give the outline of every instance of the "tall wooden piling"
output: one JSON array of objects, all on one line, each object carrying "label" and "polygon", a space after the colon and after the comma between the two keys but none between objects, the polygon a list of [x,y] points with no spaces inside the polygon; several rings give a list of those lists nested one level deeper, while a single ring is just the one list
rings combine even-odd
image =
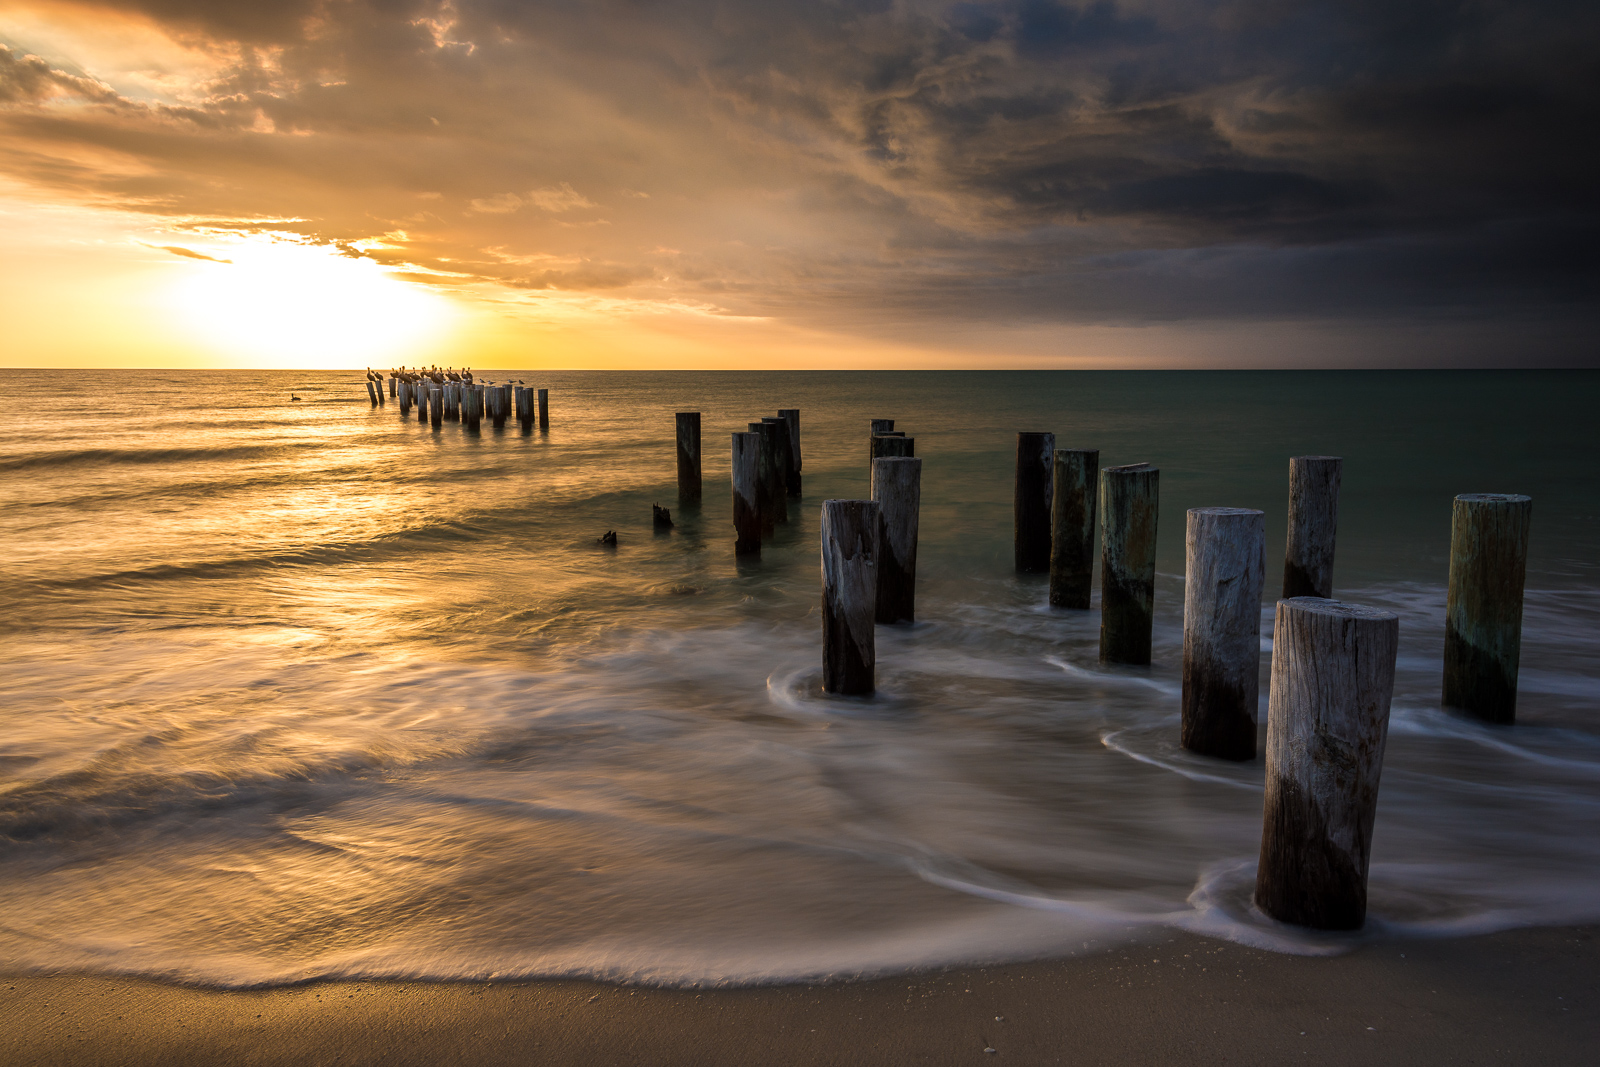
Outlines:
[{"label": "tall wooden piling", "polygon": [[397,387],[397,398],[399,405],[399,413],[403,419],[408,416],[411,405],[411,388],[410,383],[400,382]]},{"label": "tall wooden piling", "polygon": [[701,427],[701,416],[699,412],[677,412],[675,416],[678,493],[680,501],[686,503],[698,503],[702,498]]},{"label": "tall wooden piling", "polygon": [[1081,610],[1090,609],[1095,558],[1093,554],[1097,511],[1099,451],[1091,449],[1055,449],[1051,501],[1051,522],[1049,600],[1051,606]]},{"label": "tall wooden piling", "polygon": [[919,527],[921,459],[908,457],[877,458],[872,463],[871,495],[880,512],[880,530],[875,622],[888,624],[914,621],[916,564]]},{"label": "tall wooden piling", "polygon": [[538,423],[540,431],[549,431],[548,388],[537,388]]},{"label": "tall wooden piling", "polygon": [[1050,565],[1051,533],[1051,510],[1054,434],[1041,432],[1020,432],[1017,437],[1015,487],[1014,492],[1014,566],[1020,572],[1048,572]]},{"label": "tall wooden piling", "polygon": [[487,394],[483,387],[465,386],[459,390],[462,404],[462,421],[466,428],[475,432],[480,430]]},{"label": "tall wooden piling", "polygon": [[444,386],[434,386],[429,389],[429,416],[432,427],[437,429],[442,426],[444,414]]},{"label": "tall wooden piling", "polygon": [[758,454],[758,481],[757,496],[761,517],[762,537],[770,537],[774,534],[780,507],[786,522],[787,514],[786,495],[782,495],[775,501],[773,497],[775,460],[775,448],[771,426],[761,421],[747,423],[747,430],[757,434],[759,439]]},{"label": "tall wooden piling", "polygon": [[369,380],[365,382],[367,395],[369,399],[370,407],[375,408],[379,406],[378,395],[374,383]]},{"label": "tall wooden piling", "polygon": [[779,414],[786,422],[790,444],[791,460],[787,481],[787,493],[790,498],[800,498],[802,494],[802,459],[799,416],[800,409],[780,409]]},{"label": "tall wooden piling", "polygon": [[534,389],[530,387],[518,386],[516,390],[517,416],[519,422],[524,433],[528,433],[532,430],[535,418],[535,394]]},{"label": "tall wooden piling", "polygon": [[879,553],[879,505],[871,500],[829,500],[822,503],[821,544],[823,590],[823,690],[844,695],[869,695],[875,691],[875,640],[874,623]]},{"label": "tall wooden piling", "polygon": [[1151,654],[1158,504],[1158,470],[1146,463],[1107,467],[1101,470],[1099,510],[1101,514],[1101,606],[1100,659],[1106,663],[1149,665]]},{"label": "tall wooden piling", "polygon": [[415,387],[416,398],[417,416],[419,423],[429,422],[430,399],[428,385],[424,382],[418,382]]},{"label": "tall wooden piling", "polygon": [[1356,930],[1364,924],[1371,839],[1394,682],[1399,626],[1397,614],[1308,596],[1277,602],[1269,699],[1263,832],[1255,893],[1256,906],[1281,922],[1329,930]]},{"label": "tall wooden piling", "polygon": [[1337,524],[1338,499],[1342,474],[1342,458],[1333,456],[1297,456],[1290,459],[1290,490],[1287,543],[1282,597],[1287,599],[1304,596],[1331,598]]},{"label": "tall wooden piling", "polygon": [[762,527],[759,493],[760,484],[760,432],[732,433],[731,471],[733,506],[733,522],[736,532],[735,555],[760,555]]},{"label": "tall wooden piling", "polygon": [[1525,570],[1531,519],[1531,497],[1512,494],[1461,494],[1454,499],[1447,604],[1442,703],[1489,722],[1509,724],[1515,721]]},{"label": "tall wooden piling", "polygon": [[769,437],[773,462],[771,475],[772,479],[769,492],[774,504],[775,521],[787,523],[788,519],[788,494],[789,471],[792,461],[788,423],[782,416],[761,418]]},{"label": "tall wooden piling", "polygon": [[879,458],[904,457],[913,457],[915,450],[915,438],[908,437],[901,433],[875,434],[870,440],[870,460],[874,461]]},{"label": "tall wooden piling", "polygon": [[388,378],[389,396],[398,400],[396,378],[392,373]]},{"label": "tall wooden piling", "polygon": [[1265,524],[1263,511],[1209,506],[1187,512],[1181,743],[1189,751],[1236,761],[1255,758],[1259,691],[1261,598],[1264,581]]},{"label": "tall wooden piling", "polygon": [[493,425],[497,428],[503,428],[510,412],[512,385],[506,384],[493,387],[495,395],[495,403],[493,413]]}]

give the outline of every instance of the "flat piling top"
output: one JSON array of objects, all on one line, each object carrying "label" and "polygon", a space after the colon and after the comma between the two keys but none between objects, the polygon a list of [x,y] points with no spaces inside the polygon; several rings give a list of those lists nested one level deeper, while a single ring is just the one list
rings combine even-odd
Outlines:
[{"label": "flat piling top", "polygon": [[1234,515],[1264,515],[1263,511],[1256,509],[1225,507],[1199,507],[1188,509],[1188,514],[1211,515],[1229,516]]},{"label": "flat piling top", "polygon": [[1398,620],[1398,613],[1335,600],[1304,596],[1280,600],[1278,604],[1292,606],[1296,611],[1342,618],[1365,620]]},{"label": "flat piling top", "polygon": [[1460,494],[1455,497],[1457,501],[1469,503],[1522,503],[1531,501],[1531,497],[1526,495],[1513,494],[1471,493],[1473,494]]},{"label": "flat piling top", "polygon": [[1101,469],[1102,473],[1131,473],[1155,469],[1147,462],[1141,462],[1129,464],[1105,467]]}]

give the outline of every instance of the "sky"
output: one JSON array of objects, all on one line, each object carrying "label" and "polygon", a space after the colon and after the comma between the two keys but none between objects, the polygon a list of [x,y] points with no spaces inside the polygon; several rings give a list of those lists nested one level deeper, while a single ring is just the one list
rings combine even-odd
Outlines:
[{"label": "sky", "polygon": [[395,366],[709,368],[1600,366],[1600,5],[1590,0],[1191,0],[937,2],[864,0],[118,0],[102,3],[0,2],[0,366]]}]

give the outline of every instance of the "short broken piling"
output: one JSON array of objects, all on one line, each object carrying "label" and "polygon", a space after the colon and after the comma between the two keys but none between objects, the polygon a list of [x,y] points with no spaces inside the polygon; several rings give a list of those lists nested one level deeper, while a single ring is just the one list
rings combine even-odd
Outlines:
[{"label": "short broken piling", "polygon": [[822,503],[821,544],[823,590],[823,687],[826,692],[844,695],[869,695],[875,691],[875,641],[874,622],[879,552],[879,506],[871,500],[829,500]]},{"label": "short broken piling", "polygon": [[1264,580],[1265,520],[1261,510],[1211,507],[1191,509],[1187,513],[1181,737],[1181,746],[1196,753],[1237,761],[1255,759],[1259,689],[1261,596]]},{"label": "short broken piling", "polygon": [[1151,654],[1158,504],[1158,470],[1146,463],[1108,467],[1101,470],[1099,508],[1101,515],[1101,603],[1100,660],[1112,664],[1149,665]]},{"label": "short broken piling", "polygon": [[1364,924],[1371,839],[1394,682],[1399,624],[1396,614],[1326,599],[1302,597],[1277,602],[1269,698],[1263,831],[1254,898],[1261,911],[1282,922],[1328,930],[1357,930]]},{"label": "short broken piling", "polygon": [[1282,595],[1285,599],[1303,596],[1331,598],[1337,524],[1338,501],[1342,472],[1342,458],[1333,456],[1297,456],[1290,459],[1290,492],[1286,554]]}]

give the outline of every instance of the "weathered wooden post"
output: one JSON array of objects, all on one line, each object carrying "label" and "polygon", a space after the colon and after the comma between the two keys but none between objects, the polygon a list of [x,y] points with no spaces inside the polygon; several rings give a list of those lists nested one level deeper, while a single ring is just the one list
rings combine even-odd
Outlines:
[{"label": "weathered wooden post", "polygon": [[1148,666],[1151,656],[1158,505],[1158,470],[1145,463],[1104,468],[1101,472],[1099,509],[1101,514],[1101,589],[1102,619],[1100,637],[1100,657],[1103,662]]},{"label": "weathered wooden post", "polygon": [[429,389],[429,416],[432,427],[439,429],[442,425],[444,410],[444,391],[442,386],[434,386]]},{"label": "weathered wooden post", "polygon": [[702,499],[701,428],[701,417],[699,412],[677,412],[675,418],[678,491],[680,501],[686,503],[697,502]]},{"label": "weathered wooden post", "polygon": [[914,457],[915,439],[900,433],[891,434],[876,434],[871,437],[870,458],[873,462],[879,458],[902,457]]},{"label": "weathered wooden post", "polygon": [[775,455],[772,429],[762,421],[747,423],[747,430],[758,434],[759,439],[758,462],[758,482],[757,497],[761,515],[762,537],[771,537],[775,531],[775,526],[778,521],[778,509],[782,508],[785,521],[787,510],[786,496],[782,496],[775,502],[773,496]]},{"label": "weathered wooden post", "polygon": [[761,418],[769,436],[773,461],[769,493],[774,503],[775,521],[788,523],[788,491],[789,469],[792,462],[788,424],[781,416]]},{"label": "weathered wooden post", "polygon": [[398,400],[396,380],[395,376],[391,374],[388,378],[389,396]]},{"label": "weathered wooden post", "polygon": [[894,419],[870,419],[870,426],[869,435],[873,435],[881,433],[888,433],[894,430]]},{"label": "weathered wooden post", "polygon": [[459,387],[456,383],[447,381],[442,387],[443,409],[443,418],[448,421],[459,422],[460,418],[460,392]]},{"label": "weathered wooden post", "polygon": [[875,691],[875,641],[874,622],[879,552],[879,506],[871,500],[828,500],[823,503],[821,523],[821,547],[823,590],[823,687],[826,692],[847,695],[869,695]]},{"label": "weathered wooden post", "polygon": [[760,449],[760,433],[732,433],[731,471],[733,506],[733,521],[736,533],[735,555],[759,555],[761,543],[761,515],[759,495],[760,477],[759,461]]},{"label": "weathered wooden post", "polygon": [[1290,494],[1283,599],[1305,596],[1331,598],[1337,524],[1338,501],[1342,471],[1342,458],[1333,456],[1299,456],[1290,458]]},{"label": "weathered wooden post", "polygon": [[524,433],[531,433],[535,417],[535,396],[534,391],[531,387],[517,386],[517,412],[519,422]]},{"label": "weathered wooden post", "polygon": [[1096,521],[1098,484],[1098,449],[1055,449],[1051,498],[1051,524],[1049,598],[1050,606],[1083,610],[1090,609],[1095,558],[1093,553]]},{"label": "weathered wooden post", "polygon": [[496,428],[504,427],[510,412],[512,385],[506,384],[495,387],[496,398],[493,423]]},{"label": "weathered wooden post", "polygon": [[537,388],[538,421],[540,431],[548,431],[549,425],[548,394],[548,388]]},{"label": "weathered wooden post", "polygon": [[1261,597],[1264,581],[1265,524],[1263,511],[1209,506],[1187,511],[1181,745],[1192,752],[1238,761],[1255,758],[1259,690]]},{"label": "weathered wooden post", "polygon": [[786,422],[790,444],[791,466],[788,472],[787,485],[788,497],[799,498],[802,494],[802,457],[800,436],[799,409],[780,409],[779,414]]},{"label": "weathered wooden post", "polygon": [[463,421],[468,429],[475,432],[479,431],[484,410],[486,397],[486,392],[483,387],[473,386],[465,386],[459,392],[462,400],[463,414]]},{"label": "weathered wooden post", "polygon": [[1263,831],[1255,894],[1257,907],[1281,922],[1329,930],[1359,929],[1364,923],[1371,839],[1394,682],[1399,624],[1396,614],[1326,599],[1302,597],[1277,602],[1269,698]]},{"label": "weathered wooden post", "polygon": [[368,379],[365,384],[367,393],[369,400],[370,407],[375,408],[379,407],[378,395],[373,382]]},{"label": "weathered wooden post", "polygon": [[401,382],[397,387],[397,393],[396,398],[399,405],[399,412],[401,417],[405,417],[409,414],[410,404],[409,383]]},{"label": "weathered wooden post", "polygon": [[1023,572],[1047,572],[1050,566],[1052,473],[1054,445],[1054,433],[1020,432],[1017,436],[1015,489],[1014,494],[1014,569]]},{"label": "weathered wooden post", "polygon": [[420,382],[415,386],[417,402],[417,417],[420,424],[429,421],[430,400],[428,387],[425,382]]},{"label": "weathered wooden post", "polygon": [[1514,723],[1518,682],[1522,610],[1531,513],[1531,497],[1511,494],[1462,494],[1454,499],[1444,655],[1443,704],[1492,723]]},{"label": "weathered wooden post", "polygon": [[880,511],[880,531],[875,621],[886,624],[915,621],[915,581],[919,524],[921,459],[906,457],[876,458],[872,464],[871,494]]}]

